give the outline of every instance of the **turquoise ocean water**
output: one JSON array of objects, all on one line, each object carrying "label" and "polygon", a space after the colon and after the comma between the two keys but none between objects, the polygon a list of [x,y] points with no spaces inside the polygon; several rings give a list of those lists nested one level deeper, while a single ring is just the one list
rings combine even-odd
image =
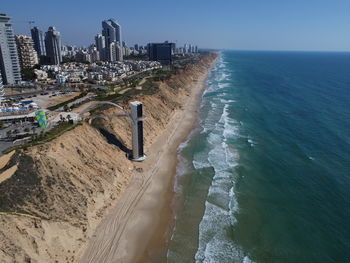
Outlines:
[{"label": "turquoise ocean water", "polygon": [[350,262],[350,53],[264,52],[250,52],[224,51],[209,77],[200,110],[200,124],[179,151],[180,162],[175,183],[175,191],[182,202],[164,262],[228,263],[240,262]]}]

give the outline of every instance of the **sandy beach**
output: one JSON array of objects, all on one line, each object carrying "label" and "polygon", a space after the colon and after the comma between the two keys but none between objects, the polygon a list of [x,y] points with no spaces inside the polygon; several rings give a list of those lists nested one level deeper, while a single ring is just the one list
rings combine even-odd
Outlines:
[{"label": "sandy beach", "polygon": [[128,187],[117,204],[103,220],[97,228],[82,257],[81,262],[144,262],[158,255],[167,242],[173,216],[173,210],[171,204],[173,196],[173,180],[176,173],[177,157],[177,149],[181,142],[185,141],[191,131],[197,123],[198,108],[209,71],[208,71],[195,80],[190,94],[179,110],[174,111],[165,131],[154,142],[147,153],[148,157],[145,162],[136,164],[136,170],[141,172],[135,172]]}]

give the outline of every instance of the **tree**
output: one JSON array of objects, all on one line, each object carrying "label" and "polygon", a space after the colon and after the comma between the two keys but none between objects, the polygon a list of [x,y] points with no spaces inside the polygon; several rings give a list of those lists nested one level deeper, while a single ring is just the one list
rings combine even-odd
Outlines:
[{"label": "tree", "polygon": [[27,126],[24,130],[24,132],[28,132],[27,133],[29,132],[29,128]]},{"label": "tree", "polygon": [[36,74],[34,72],[34,68],[25,68],[21,70],[22,78],[22,79],[27,81],[31,81],[35,80],[36,76]]},{"label": "tree", "polygon": [[6,133],[7,137],[9,137],[12,133],[11,129],[10,131],[9,129]]},{"label": "tree", "polygon": [[55,74],[53,70],[49,70],[47,71],[48,77],[48,78],[53,79],[55,79]]},{"label": "tree", "polygon": [[19,132],[18,128],[17,130],[16,128],[13,132],[13,134],[18,134]]},{"label": "tree", "polygon": [[69,113],[66,117],[69,122],[71,119],[71,115]]},{"label": "tree", "polygon": [[68,105],[64,105],[63,110],[67,112],[69,110],[69,106]]}]

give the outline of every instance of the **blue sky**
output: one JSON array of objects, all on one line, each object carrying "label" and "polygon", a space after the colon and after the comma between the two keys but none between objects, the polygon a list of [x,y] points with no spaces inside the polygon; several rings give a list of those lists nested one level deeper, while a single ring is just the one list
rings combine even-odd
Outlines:
[{"label": "blue sky", "polygon": [[317,50],[350,51],[350,0],[219,0],[154,0],[135,0],[131,1],[105,0],[55,0],[12,0],[2,2],[0,6],[0,13],[6,13],[12,17],[15,33],[29,34],[29,25],[23,21],[34,20],[37,26],[46,31],[49,26],[54,25],[62,33],[62,40],[64,44],[87,45],[94,41],[94,35],[101,31],[101,21],[110,18],[115,18],[122,26],[123,37],[129,45],[167,40],[175,41],[179,44],[192,43],[207,48],[255,50]]}]

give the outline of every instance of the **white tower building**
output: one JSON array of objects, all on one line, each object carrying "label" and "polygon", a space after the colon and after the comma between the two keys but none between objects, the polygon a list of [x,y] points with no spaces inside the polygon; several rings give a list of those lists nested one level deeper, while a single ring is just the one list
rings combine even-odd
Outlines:
[{"label": "white tower building", "polygon": [[0,14],[0,70],[2,78],[4,84],[15,84],[21,81],[21,73],[18,56],[16,44],[11,22],[10,17],[5,14]]}]

